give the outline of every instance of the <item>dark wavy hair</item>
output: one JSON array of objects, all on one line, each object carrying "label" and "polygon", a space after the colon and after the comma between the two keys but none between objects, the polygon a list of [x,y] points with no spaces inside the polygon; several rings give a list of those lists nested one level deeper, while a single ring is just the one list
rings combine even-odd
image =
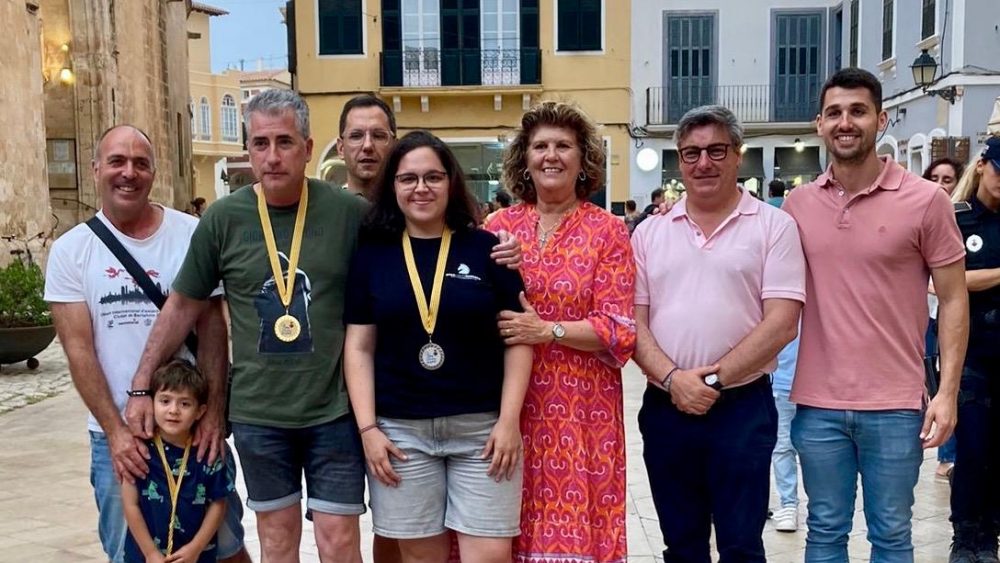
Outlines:
[{"label": "dark wavy hair", "polygon": [[527,165],[527,155],[531,138],[537,128],[544,125],[567,129],[575,132],[578,146],[581,152],[581,170],[586,176],[584,180],[577,179],[575,189],[577,199],[584,200],[601,189],[605,183],[605,152],[602,138],[598,136],[596,127],[589,117],[579,108],[572,104],[553,101],[543,101],[523,114],[520,125],[506,151],[503,166],[503,184],[517,197],[530,205],[537,202],[537,193],[530,177],[524,178]]},{"label": "dark wavy hair", "polygon": [[449,184],[448,193],[448,202],[445,213],[445,222],[452,230],[461,231],[474,229],[479,223],[479,213],[475,198],[469,191],[460,165],[449,147],[440,139],[427,131],[417,130],[407,134],[396,143],[387,158],[385,165],[375,186],[372,206],[363,223],[362,235],[367,237],[384,238],[395,238],[405,230],[405,218],[397,202],[395,190],[395,178],[402,160],[405,155],[414,150],[426,147],[434,151],[447,174]]},{"label": "dark wavy hair", "polygon": [[949,157],[942,157],[933,161],[927,166],[922,175],[923,178],[927,180],[931,180],[931,175],[933,170],[940,165],[944,164],[952,167],[955,173],[956,182],[961,178],[964,171],[964,165],[957,160]]}]

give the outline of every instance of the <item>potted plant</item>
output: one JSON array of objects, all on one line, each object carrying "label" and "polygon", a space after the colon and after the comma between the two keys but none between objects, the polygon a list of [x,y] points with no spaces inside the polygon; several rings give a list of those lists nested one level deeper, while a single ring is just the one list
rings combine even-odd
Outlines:
[{"label": "potted plant", "polygon": [[56,336],[49,308],[43,298],[44,276],[40,267],[32,261],[14,259],[10,264],[0,269],[0,365],[14,363],[27,360],[28,369],[35,369],[39,363],[34,357],[49,345]]}]

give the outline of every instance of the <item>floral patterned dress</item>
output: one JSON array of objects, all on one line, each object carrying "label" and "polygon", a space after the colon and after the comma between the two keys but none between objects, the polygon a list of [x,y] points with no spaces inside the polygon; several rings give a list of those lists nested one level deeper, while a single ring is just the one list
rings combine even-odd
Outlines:
[{"label": "floral patterned dress", "polygon": [[589,321],[606,348],[598,352],[583,352],[556,343],[536,345],[530,382],[520,420],[525,449],[521,533],[514,542],[514,560],[521,563],[561,563],[624,562],[626,558],[625,506],[626,502],[626,475],[621,366],[629,360],[635,345],[634,298],[635,269],[625,222],[591,203],[583,203],[565,217],[542,248],[536,233],[539,217],[534,206],[522,204],[505,209],[493,216],[487,226],[490,231],[507,230],[522,242],[523,258],[522,272],[529,301],[543,320]]}]

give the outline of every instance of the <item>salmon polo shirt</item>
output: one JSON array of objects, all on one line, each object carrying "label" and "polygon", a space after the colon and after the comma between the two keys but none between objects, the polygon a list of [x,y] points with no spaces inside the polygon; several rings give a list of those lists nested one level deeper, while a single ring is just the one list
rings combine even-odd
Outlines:
[{"label": "salmon polo shirt", "polygon": [[[763,300],[777,298],[805,301],[805,263],[795,223],[788,214],[755,198],[743,190],[736,208],[713,233],[706,234],[686,213],[686,199],[682,199],[664,217],[652,216],[637,227],[631,239],[637,268],[635,304],[649,307],[649,328],[659,347],[680,367],[689,369],[715,363],[729,352],[763,320]],[[777,363],[773,357],[760,373],[773,371]]]},{"label": "salmon polo shirt", "polygon": [[828,170],[811,183],[792,190],[783,207],[796,220],[808,266],[805,285],[810,300],[804,305],[798,362],[790,400],[800,405],[844,410],[922,409],[924,396],[924,335],[928,322],[927,291],[930,269],[949,265],[964,258],[964,247],[948,195],[937,185],[903,169],[895,160],[883,158],[883,170],[870,187],[852,197]]}]

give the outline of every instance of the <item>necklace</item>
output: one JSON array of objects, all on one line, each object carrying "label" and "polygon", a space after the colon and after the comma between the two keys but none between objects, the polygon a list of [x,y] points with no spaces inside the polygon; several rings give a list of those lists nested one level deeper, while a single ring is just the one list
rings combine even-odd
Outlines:
[{"label": "necklace", "polygon": [[551,227],[545,228],[542,223],[541,216],[539,213],[537,225],[539,232],[538,240],[542,247],[546,246],[550,236],[556,228],[558,228],[561,224],[576,207],[576,205],[573,205],[560,216]]}]

